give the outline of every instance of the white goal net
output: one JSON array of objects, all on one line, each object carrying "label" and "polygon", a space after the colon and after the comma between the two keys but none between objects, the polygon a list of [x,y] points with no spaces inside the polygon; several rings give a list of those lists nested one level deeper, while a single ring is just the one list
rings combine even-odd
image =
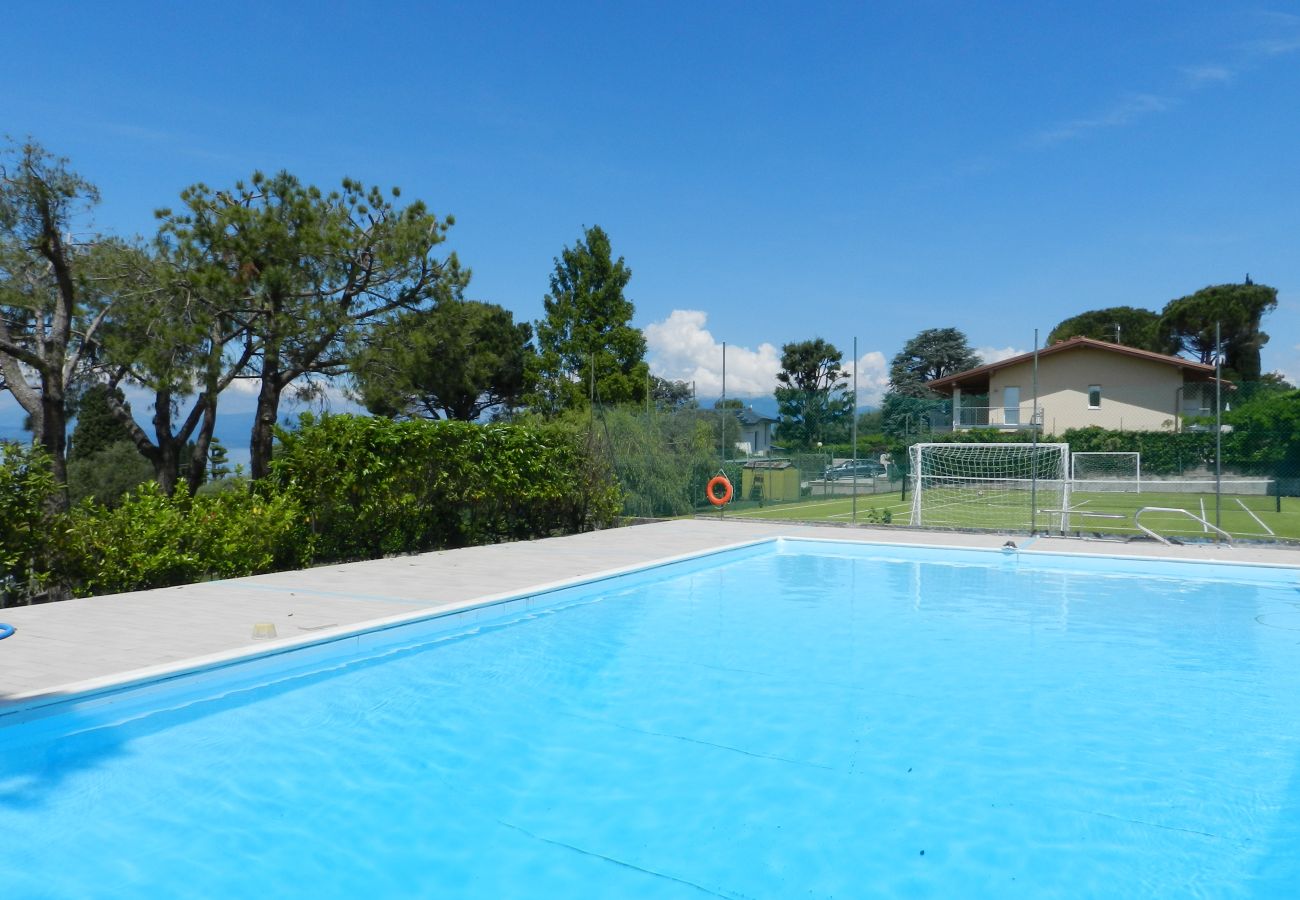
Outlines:
[{"label": "white goal net", "polygon": [[1139,452],[1074,452],[1071,458],[1071,476],[1075,490],[1085,492],[1141,492],[1141,461]]},{"label": "white goal net", "polygon": [[1059,529],[1064,510],[1069,510],[1069,444],[955,443],[917,443],[910,448],[912,491],[911,524],[940,527],[1029,531]]}]

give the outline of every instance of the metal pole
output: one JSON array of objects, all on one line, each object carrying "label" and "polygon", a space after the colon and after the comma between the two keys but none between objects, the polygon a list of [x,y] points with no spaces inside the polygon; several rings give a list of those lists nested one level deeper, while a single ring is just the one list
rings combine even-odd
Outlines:
[{"label": "metal pole", "polygon": [[[725,340],[722,344],[722,384],[720,404],[720,424],[721,432],[720,437],[722,466],[721,470],[725,476],[726,452],[726,418],[727,414],[726,403],[726,343]],[[725,504],[719,506],[719,518],[725,517]]]},{"label": "metal pole", "polygon": [[721,398],[719,402],[720,408],[721,436],[720,434],[722,464],[725,468],[726,458],[726,364],[726,342],[722,342],[722,381]]},{"label": "metal pole", "polygon": [[1215,358],[1215,390],[1216,403],[1215,415],[1216,419],[1215,438],[1215,527],[1221,527],[1221,477],[1222,473],[1221,460],[1222,429],[1221,414],[1222,407],[1221,398],[1221,330],[1220,323],[1216,321]]},{"label": "metal pole", "polygon": [[853,379],[852,426],[851,430],[853,450],[852,456],[853,460],[852,507],[851,523],[856,524],[856,514],[858,490],[857,484],[858,443],[857,420],[858,396],[857,378],[858,348],[856,335],[853,341]]},{"label": "metal pole", "polygon": [[1036,495],[1038,464],[1037,448],[1039,427],[1037,419],[1038,407],[1038,369],[1039,337],[1037,327],[1034,334],[1032,389],[1033,395],[1031,413],[1032,440],[1031,461],[1031,534],[1036,534]]}]

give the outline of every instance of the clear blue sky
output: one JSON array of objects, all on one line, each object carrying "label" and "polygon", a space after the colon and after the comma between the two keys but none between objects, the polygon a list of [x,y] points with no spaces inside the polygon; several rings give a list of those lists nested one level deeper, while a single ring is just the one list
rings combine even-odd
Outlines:
[{"label": "clear blue sky", "polygon": [[651,326],[651,362],[664,374],[708,380],[716,371],[716,342],[728,341],[731,385],[761,384],[781,343],[821,335],[847,351],[858,336],[865,380],[878,387],[882,363],[922,328],[956,326],[987,351],[1030,348],[1034,331],[1089,308],[1125,304],[1154,308],[1206,285],[1251,277],[1281,289],[1281,306],[1266,322],[1265,366],[1300,378],[1300,5],[1226,2],[1128,2],[1119,3],[427,3],[41,3],[8,8],[0,71],[0,128],[14,136],[32,135],[64,156],[103,190],[96,225],[120,233],[151,233],[153,211],[195,180],[222,187],[256,169],[286,169],[326,187],[345,175],[402,189],[457,219],[449,244],[475,272],[470,294],[537,319],[553,258],[589,224],[603,225],[632,269],[638,326]]}]

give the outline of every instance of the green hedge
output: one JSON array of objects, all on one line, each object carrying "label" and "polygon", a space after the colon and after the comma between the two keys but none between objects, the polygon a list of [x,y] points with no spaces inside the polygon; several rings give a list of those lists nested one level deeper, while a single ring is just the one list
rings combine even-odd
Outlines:
[{"label": "green hedge", "polygon": [[169,498],[151,481],[126,494],[113,509],[87,500],[67,513],[50,513],[47,503],[56,491],[45,453],[11,444],[0,448],[0,605],[72,594],[84,596],[153,588],[304,566],[312,562],[337,561],[579,531],[613,523],[620,509],[620,493],[607,464],[588,450],[585,433],[560,425],[482,425],[459,422],[401,422],[357,416],[303,417],[297,430],[281,433],[271,478],[253,486],[189,496],[183,487]]},{"label": "green hedge", "polygon": [[288,493],[299,500],[310,521],[318,558],[334,560],[355,559],[573,532],[611,524],[620,510],[618,490],[606,468],[593,459],[574,430],[555,425],[483,425],[461,422],[396,421],[362,416],[328,416],[318,419],[306,414],[294,431],[281,431],[271,477],[275,490]]},{"label": "green hedge", "polygon": [[0,442],[0,605],[28,598],[43,590],[54,566],[53,560],[55,529],[50,528],[47,506],[56,493],[57,485],[50,469],[49,456],[40,448]]},{"label": "green hedge", "polygon": [[[1215,442],[1213,433],[1150,431],[1113,431],[1095,427],[1067,430],[1059,440],[1069,444],[1071,452],[1140,452],[1143,476],[1180,475],[1192,470],[1213,466]],[[1225,444],[1224,460],[1226,466],[1231,466],[1232,455]]]},{"label": "green hedge", "polygon": [[[1162,431],[1119,431],[1093,427],[1068,430],[1059,436],[1047,436],[1040,439],[1044,443],[1068,443],[1072,452],[1138,452],[1142,454],[1142,473],[1150,476],[1181,475],[1214,467],[1215,436],[1211,425],[1204,425],[1204,430],[1176,432]],[[1228,471],[1239,474],[1257,474],[1272,477],[1292,477],[1300,474],[1300,398],[1293,405],[1269,410],[1270,415],[1249,417],[1246,412],[1226,414],[1223,420],[1233,429],[1222,434],[1223,467]],[[926,436],[925,441],[940,443],[1028,443],[1033,439],[1030,432],[1004,432],[993,430],[972,431]],[[906,459],[906,445],[900,442],[890,449],[896,460]]]},{"label": "green hedge", "polygon": [[114,509],[87,502],[67,516],[62,573],[78,597],[176,585],[215,578],[230,578],[307,565],[312,557],[312,542],[307,520],[296,498],[286,495],[261,496],[240,491],[190,498],[182,485],[172,497],[165,496],[155,482],[149,482],[124,497]]}]

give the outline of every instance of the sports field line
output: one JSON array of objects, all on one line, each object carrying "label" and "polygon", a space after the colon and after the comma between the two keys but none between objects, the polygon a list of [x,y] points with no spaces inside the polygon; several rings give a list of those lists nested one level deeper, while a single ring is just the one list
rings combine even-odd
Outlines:
[{"label": "sports field line", "polygon": [[1265,529],[1269,535],[1274,535],[1274,531],[1258,517],[1253,511],[1248,508],[1240,498],[1234,498],[1238,504],[1255,522]]},{"label": "sports field line", "polygon": [[[845,513],[832,514],[825,517],[829,520],[831,519],[838,520],[842,519],[846,520],[851,519],[853,515],[852,511]],[[865,514],[865,510],[859,510],[859,516],[861,517]],[[873,509],[881,510],[890,508],[884,507],[876,507]],[[880,523],[884,525],[888,523]]]},{"label": "sports field line", "polygon": [[[782,512],[814,508],[828,505],[839,502],[848,502],[848,500],[832,499],[828,499],[812,503],[795,506],[775,506],[771,509],[778,509]],[[732,514],[738,517],[746,516],[754,513],[770,511],[765,509],[748,510]]]}]

